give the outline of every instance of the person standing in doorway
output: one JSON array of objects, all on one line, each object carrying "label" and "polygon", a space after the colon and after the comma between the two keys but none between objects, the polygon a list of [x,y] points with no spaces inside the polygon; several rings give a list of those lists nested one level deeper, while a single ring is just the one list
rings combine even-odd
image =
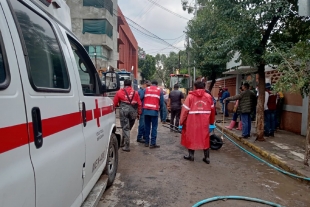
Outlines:
[{"label": "person standing in doorway", "polygon": [[242,90],[244,90],[239,94],[235,96],[224,99],[224,103],[227,101],[239,100],[238,109],[238,110],[241,114],[242,128],[242,138],[249,138],[251,135],[251,116],[250,118],[251,111],[253,111],[255,106],[256,98],[255,94],[251,91],[249,89],[249,85],[248,83],[244,83],[242,86]]},{"label": "person standing in doorway", "polygon": [[[144,101],[143,109],[144,111],[145,127],[145,147],[150,147],[150,149],[159,148],[160,146],[156,144],[157,138],[158,117],[159,109],[163,111],[163,107],[164,101],[163,94],[158,86],[157,87],[158,83],[156,80],[152,80],[152,85],[146,88],[144,92],[145,93],[142,93],[141,97]],[[150,139],[150,132],[151,134],[151,142]]]},{"label": "person standing in doorway", "polygon": [[140,98],[138,94],[138,93],[135,92],[131,86],[131,80],[126,79],[125,81],[124,79],[124,88],[120,89],[116,94],[113,101],[115,107],[119,106],[120,108],[119,112],[121,127],[122,127],[124,142],[125,146],[121,149],[124,151],[129,152],[130,150],[130,132],[135,122],[135,119],[140,117],[139,116],[142,112],[142,106]]},{"label": "person standing in doorway", "polygon": [[274,137],[275,125],[275,121],[277,102],[277,95],[272,92],[271,89],[271,85],[270,83],[266,83],[265,88],[265,95],[264,114],[264,136],[266,137],[270,137],[268,136]]},{"label": "person standing in doorway", "polygon": [[[145,128],[144,123],[144,117],[143,108],[142,110],[142,114],[140,115],[138,131],[137,140],[137,142],[144,143],[145,143],[144,134],[145,130],[143,129]],[[151,85],[151,82],[149,80],[145,80],[138,92],[142,105],[143,107],[143,103],[144,101],[145,100],[141,99],[142,95],[144,92],[145,88]]]},{"label": "person standing in doorway", "polygon": [[225,88],[224,87],[222,96],[221,100],[223,104],[222,105],[223,108],[222,109],[223,113],[225,113],[225,117],[229,117],[228,109],[227,105],[228,106],[229,101],[226,101],[224,104],[223,100],[231,96],[230,95],[230,94],[227,88]]},{"label": "person standing in doorway", "polygon": [[174,130],[177,130],[179,125],[179,121],[181,112],[182,105],[184,101],[184,96],[182,92],[177,89],[179,89],[179,85],[177,84],[174,85],[174,90],[170,92],[167,106],[168,106],[168,110],[170,110],[171,115],[170,124],[170,128],[174,128]]},{"label": "person standing in doorway", "polygon": [[208,164],[210,163],[209,154],[210,143],[209,128],[209,124],[214,124],[215,118],[215,107],[211,95],[205,92],[205,84],[199,80],[194,83],[194,89],[196,90],[190,92],[185,101],[182,108],[180,122],[182,129],[181,144],[187,148],[189,153],[189,154],[183,158],[190,161],[194,161],[194,154],[195,150],[204,150],[204,156],[203,161]]},{"label": "person standing in doorway", "polygon": [[[222,110],[223,108],[223,103],[221,99],[222,97],[223,91],[222,86],[219,86],[218,99],[217,99],[220,103],[221,104],[221,108],[220,109]],[[225,112],[221,111],[220,112],[220,113],[224,113]]]}]

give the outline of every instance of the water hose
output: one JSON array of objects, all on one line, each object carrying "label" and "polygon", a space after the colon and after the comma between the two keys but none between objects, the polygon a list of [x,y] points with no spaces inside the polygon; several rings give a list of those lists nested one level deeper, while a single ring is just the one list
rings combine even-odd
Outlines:
[{"label": "water hose", "polygon": [[265,201],[260,199],[247,197],[241,196],[218,196],[210,198],[201,201],[193,205],[192,207],[198,207],[204,204],[209,203],[214,201],[230,199],[235,200],[242,200],[255,202],[264,204],[269,205],[275,207],[283,207],[279,204],[273,203],[274,202]]},{"label": "water hose", "polygon": [[[234,144],[243,151],[245,152],[256,159],[264,163],[270,167],[286,175],[288,175],[292,177],[297,178],[308,181],[310,181],[310,178],[308,178],[296,175],[279,168],[271,164],[257,156],[250,152],[244,148],[242,147],[230,138],[225,134],[223,132],[223,136],[225,136],[228,140]],[[216,130],[220,132],[221,134],[221,131],[216,128]]]}]

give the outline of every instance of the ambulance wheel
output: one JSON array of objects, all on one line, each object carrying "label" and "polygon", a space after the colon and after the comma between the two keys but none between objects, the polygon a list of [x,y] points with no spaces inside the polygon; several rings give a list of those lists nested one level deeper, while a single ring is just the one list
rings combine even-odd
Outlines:
[{"label": "ambulance wheel", "polygon": [[107,161],[106,166],[104,172],[107,176],[108,175],[107,187],[110,187],[113,183],[115,179],[118,167],[118,141],[115,134],[114,135],[112,132],[111,137],[108,150]]},{"label": "ambulance wheel", "polygon": [[213,133],[210,137],[210,148],[213,150],[217,150],[221,148],[223,144],[223,142],[221,138],[214,134]]}]

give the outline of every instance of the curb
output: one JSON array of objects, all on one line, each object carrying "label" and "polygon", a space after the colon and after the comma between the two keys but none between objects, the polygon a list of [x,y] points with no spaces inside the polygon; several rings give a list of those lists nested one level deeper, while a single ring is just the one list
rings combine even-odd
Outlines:
[{"label": "curb", "polygon": [[[253,143],[241,138],[237,135],[231,130],[229,130],[224,127],[224,130],[222,124],[220,124],[216,123],[216,125],[221,131],[223,130],[225,134],[230,136],[232,137],[243,144],[249,147],[260,155],[265,158],[272,163],[278,166],[284,170],[293,174],[304,177],[306,178],[307,176],[295,169],[291,167],[281,160],[270,153],[262,149]],[[293,178],[300,181],[310,183],[310,181],[305,180],[297,178]]]}]

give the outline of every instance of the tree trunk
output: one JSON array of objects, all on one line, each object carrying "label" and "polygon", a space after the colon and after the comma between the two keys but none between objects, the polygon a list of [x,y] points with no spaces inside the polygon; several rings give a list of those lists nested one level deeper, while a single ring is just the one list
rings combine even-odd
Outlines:
[{"label": "tree trunk", "polygon": [[260,64],[258,69],[259,79],[259,83],[258,87],[259,93],[257,107],[257,136],[256,140],[261,141],[265,141],[264,136],[264,111],[265,93],[265,64]]},{"label": "tree trunk", "polygon": [[211,80],[211,83],[209,87],[209,91],[211,92],[216,82],[216,73],[214,69],[212,69],[211,78],[212,82]]},{"label": "tree trunk", "polygon": [[308,162],[310,155],[310,136],[309,138],[310,134],[310,97],[309,95],[308,106],[308,124],[307,131],[306,140],[304,160],[304,165],[309,166]]}]

